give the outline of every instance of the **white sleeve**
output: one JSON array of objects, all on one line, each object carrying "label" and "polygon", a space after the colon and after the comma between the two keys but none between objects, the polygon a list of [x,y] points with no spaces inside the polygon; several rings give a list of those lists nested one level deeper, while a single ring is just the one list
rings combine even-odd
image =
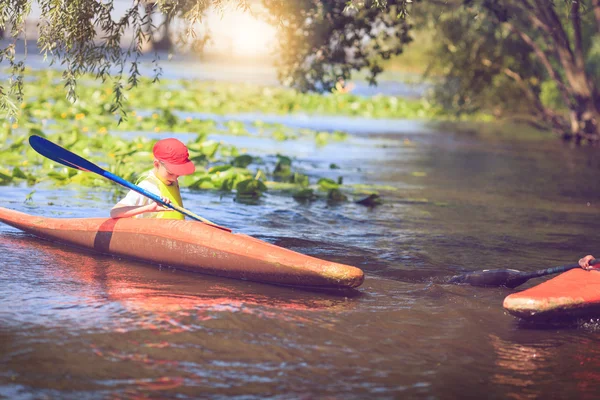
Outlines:
[{"label": "white sleeve", "polygon": [[[149,204],[153,201],[152,200],[132,190],[130,190],[127,194],[122,200],[118,202],[118,205],[125,206],[141,206]],[[160,197],[161,196],[160,191],[155,185],[148,181],[144,180],[138,184],[138,186]]]}]

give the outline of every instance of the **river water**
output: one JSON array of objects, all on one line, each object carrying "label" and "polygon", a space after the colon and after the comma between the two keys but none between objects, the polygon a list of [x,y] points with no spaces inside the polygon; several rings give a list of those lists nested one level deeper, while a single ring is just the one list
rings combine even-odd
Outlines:
[{"label": "river water", "polygon": [[[347,141],[318,146],[308,140],[275,142],[265,138],[215,137],[248,149],[249,154],[274,157],[275,152],[295,156],[294,165],[312,176],[344,177],[344,184],[373,183],[386,186],[380,192],[385,204],[372,209],[352,203],[328,205],[322,200],[305,205],[271,192],[257,205],[239,204],[229,194],[183,191],[185,207],[220,224],[299,252],[363,268],[366,281],[357,291],[329,293],[213,277],[79,251],[35,238],[5,225],[0,227],[0,396],[13,399],[46,398],[81,399],[112,398],[416,398],[439,399],[470,398],[595,398],[600,391],[600,324],[586,319],[574,325],[542,326],[524,324],[502,310],[502,301],[513,289],[446,285],[446,277],[470,270],[512,267],[523,271],[575,262],[581,255],[598,253],[598,214],[600,206],[599,157],[593,150],[571,148],[554,141],[520,141],[482,138],[450,128],[436,128],[405,122],[369,128],[365,120],[350,120],[366,128],[355,130]],[[0,205],[37,215],[61,217],[106,217],[114,196],[100,189],[56,188],[39,184],[30,202],[23,202],[32,188],[21,186],[0,187]],[[325,121],[320,129],[337,129],[336,121]],[[543,281],[539,279],[524,284],[521,289]],[[333,162],[341,169],[328,169]]]}]

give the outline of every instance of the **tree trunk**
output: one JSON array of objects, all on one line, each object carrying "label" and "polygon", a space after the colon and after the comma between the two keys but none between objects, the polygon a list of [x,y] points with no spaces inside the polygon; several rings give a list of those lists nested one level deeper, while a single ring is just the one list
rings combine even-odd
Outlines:
[{"label": "tree trunk", "polygon": [[173,46],[170,36],[170,21],[167,15],[165,15],[165,21],[163,24],[164,31],[162,36],[157,41],[154,35],[158,33],[160,29],[160,25],[156,27],[153,27],[153,19],[152,17],[157,8],[157,1],[147,1],[145,5],[145,10],[148,16],[148,23],[146,27],[147,29],[146,33],[152,50],[157,51],[170,51]]},{"label": "tree trunk", "polygon": [[570,114],[571,126],[571,132],[573,136],[578,144],[585,139],[594,144],[600,144],[600,113],[597,108],[597,106],[591,98],[583,98],[578,100],[576,108],[571,110]]},{"label": "tree trunk", "polygon": [[[163,35],[158,41],[154,42],[154,49],[157,50],[169,51],[173,48],[173,44],[170,37],[170,20],[166,19],[164,23],[164,30]],[[165,18],[169,18],[166,15]]]},{"label": "tree trunk", "polygon": [[[573,1],[570,14],[571,25],[574,33],[572,47],[556,12],[553,7],[543,7],[538,3],[541,12],[549,23],[556,28],[551,33],[554,39],[556,55],[564,70],[566,83],[572,102],[567,106],[571,109],[569,114],[571,125],[571,131],[569,136],[574,137],[578,144],[584,139],[594,143],[600,139],[600,105],[597,101],[599,92],[594,82],[585,70],[585,56],[583,51],[579,2]],[[594,5],[600,5],[600,0],[594,0]]]},{"label": "tree trunk", "polygon": [[593,7],[596,23],[596,29],[598,34],[600,34],[600,0],[593,0]]}]

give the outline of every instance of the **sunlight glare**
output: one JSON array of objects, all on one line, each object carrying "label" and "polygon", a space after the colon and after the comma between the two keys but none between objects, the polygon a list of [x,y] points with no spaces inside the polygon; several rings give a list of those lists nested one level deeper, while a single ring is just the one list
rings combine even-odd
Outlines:
[{"label": "sunlight glare", "polygon": [[230,10],[223,14],[212,15],[210,26],[213,42],[210,47],[220,52],[228,52],[233,55],[267,55],[273,47],[275,42],[276,31],[274,27],[256,18],[250,14],[237,10]]}]

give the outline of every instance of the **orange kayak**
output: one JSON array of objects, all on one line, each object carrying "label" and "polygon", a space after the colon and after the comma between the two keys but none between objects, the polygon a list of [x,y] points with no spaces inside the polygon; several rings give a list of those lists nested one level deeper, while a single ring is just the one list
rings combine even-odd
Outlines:
[{"label": "orange kayak", "polygon": [[580,317],[590,317],[600,315],[600,271],[595,270],[587,271],[578,268],[563,273],[554,278],[526,290],[506,296],[503,306],[511,314],[527,320],[545,320]]},{"label": "orange kayak", "polygon": [[0,207],[0,221],[41,238],[103,253],[179,268],[190,271],[232,278],[293,286],[350,288],[360,286],[364,279],[363,271],[355,267],[322,260],[279,247],[246,235],[227,232],[195,221],[152,219],[60,218],[50,218],[34,216]]}]

